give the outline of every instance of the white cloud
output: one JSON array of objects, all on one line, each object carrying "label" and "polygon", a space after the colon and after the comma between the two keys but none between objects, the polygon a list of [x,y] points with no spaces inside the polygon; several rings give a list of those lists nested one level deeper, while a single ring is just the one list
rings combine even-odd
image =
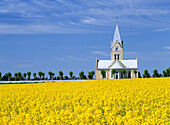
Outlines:
[{"label": "white cloud", "polygon": [[94,46],[91,46],[87,48],[96,49],[108,49],[105,47]]},{"label": "white cloud", "polygon": [[[158,0],[150,0],[152,1],[145,0],[139,1],[135,0],[92,0],[94,1],[86,0],[88,1],[81,0],[72,2],[65,0],[57,0],[53,1],[49,0],[40,0],[42,1],[36,0],[27,1],[15,0],[4,0],[0,2],[0,14],[2,14],[0,22],[1,26],[0,27],[0,33],[3,34],[13,33],[24,34],[28,34],[33,33],[31,34],[44,33],[80,33],[84,32],[89,33],[89,31],[96,32],[106,32],[107,29],[111,29],[113,26],[113,22],[116,16],[120,17],[121,26],[128,29],[134,27],[146,28],[151,27],[149,28],[169,27],[169,21],[170,9],[167,7],[160,4],[164,2],[169,3],[169,0],[165,0],[162,2]],[[155,32],[165,31],[170,30],[170,28],[165,28],[161,29],[156,29]],[[93,28],[91,28],[91,25],[96,26]]]},{"label": "white cloud", "polygon": [[96,19],[88,17],[88,18],[82,20],[83,23],[90,24],[95,24],[96,23]]},{"label": "white cloud", "polygon": [[74,56],[68,56],[67,58],[72,60],[79,61],[86,61],[84,62],[89,61],[88,59],[76,57]]},{"label": "white cloud", "polygon": [[170,50],[170,46],[165,46],[164,49],[166,49]]},{"label": "white cloud", "polygon": [[55,57],[53,58],[59,61],[66,62],[70,62],[68,59],[59,57]]},{"label": "white cloud", "polygon": [[160,28],[162,29],[157,29],[152,32],[158,32],[169,31],[170,29],[170,28]]},{"label": "white cloud", "polygon": [[[61,33],[73,33],[88,32],[94,32],[92,31],[88,30],[76,29],[72,29],[68,27],[67,28],[63,26],[62,28],[62,26],[58,26],[54,24],[40,24],[34,25],[36,24],[26,25],[14,25],[8,24],[10,25],[6,24],[0,24],[0,34],[46,34]],[[94,30],[95,33],[96,31]]]},{"label": "white cloud", "polygon": [[91,53],[97,55],[108,56],[110,55],[105,52],[97,51],[92,51]]},{"label": "white cloud", "polygon": [[133,59],[137,57],[138,56],[141,60],[143,57],[144,56],[140,54],[140,53],[132,51],[126,51],[124,52],[125,56],[125,60],[126,59],[132,58]]},{"label": "white cloud", "polygon": [[130,52],[125,52],[125,55],[137,55],[138,53],[139,52],[128,51]]}]

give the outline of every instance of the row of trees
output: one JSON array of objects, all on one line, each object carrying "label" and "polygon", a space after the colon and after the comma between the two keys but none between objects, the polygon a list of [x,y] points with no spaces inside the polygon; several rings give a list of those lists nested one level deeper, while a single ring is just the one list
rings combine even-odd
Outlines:
[{"label": "row of trees", "polygon": [[[162,73],[159,74],[157,69],[154,70],[153,73],[152,77],[170,77],[170,68],[167,69],[162,71],[164,72],[161,74]],[[148,71],[149,70],[144,70],[143,78],[150,78],[151,76]],[[133,72],[135,74],[135,78],[137,78],[137,72],[138,74],[138,78],[142,78],[141,73],[136,71],[135,69]],[[123,74],[123,78],[126,78],[126,73],[127,73],[126,69],[122,69],[121,72]],[[106,76],[106,71],[105,70],[101,70],[102,77],[105,78]],[[116,69],[112,69],[111,72],[114,76],[116,72]]]},{"label": "row of trees", "polygon": [[[152,77],[170,77],[170,68],[165,69],[167,70],[163,70],[162,74],[157,72],[159,71],[157,69],[153,70],[153,74]],[[148,71],[149,70],[144,70],[143,78],[150,78],[151,76]]]},{"label": "row of trees", "polygon": [[[59,75],[57,76],[55,76],[55,73],[50,71],[48,72],[49,78],[47,77],[45,77],[45,73],[41,71],[40,72],[39,71],[37,75],[37,73],[33,73],[33,79],[31,79],[31,74],[32,74],[31,72],[23,73],[24,74],[20,73],[22,72],[14,73],[14,75],[13,77],[11,72],[7,73],[2,76],[2,74],[0,71],[0,81],[11,81],[28,80],[60,80],[77,79],[93,79],[93,78],[95,74],[95,72],[94,71],[88,72],[88,73],[87,77],[82,70],[79,74],[79,77],[76,77],[74,76],[72,71],[69,72],[69,78],[68,76],[64,76],[64,73],[61,71],[59,71]],[[169,68],[165,70],[164,69],[162,74],[157,72],[159,71],[156,68],[153,72],[153,75],[151,76],[148,71],[149,70],[144,70],[143,78],[158,77],[170,77],[170,68]],[[138,74],[138,78],[142,78],[141,73],[136,71],[135,69],[133,72],[135,75],[136,78],[137,76],[137,72]],[[122,78],[126,78],[126,73],[127,73],[126,69],[122,69],[122,71],[121,71],[123,75]],[[101,70],[101,73],[104,79],[106,77],[106,73],[105,70]],[[116,69],[112,69],[112,71],[111,71],[114,76],[116,72]]]},{"label": "row of trees", "polygon": [[70,80],[74,79],[72,80],[77,79],[86,79],[88,78],[89,79],[93,79],[95,73],[94,71],[88,72],[88,75],[87,77],[86,76],[82,70],[79,74],[79,77],[76,77],[74,76],[72,71],[69,72],[69,76],[70,74],[69,78],[68,76],[64,76],[64,73],[61,71],[59,71],[59,75],[57,76],[55,76],[55,73],[51,71],[48,72],[49,78],[47,77],[45,77],[45,73],[41,71],[40,72],[39,71],[37,75],[37,73],[33,73],[33,76],[34,78],[31,79],[31,74],[32,74],[31,72],[23,73],[24,74],[20,73],[22,72],[14,73],[14,77],[11,72],[7,73],[2,76],[2,74],[0,71],[0,81],[13,81],[28,80],[69,80],[70,78]]}]

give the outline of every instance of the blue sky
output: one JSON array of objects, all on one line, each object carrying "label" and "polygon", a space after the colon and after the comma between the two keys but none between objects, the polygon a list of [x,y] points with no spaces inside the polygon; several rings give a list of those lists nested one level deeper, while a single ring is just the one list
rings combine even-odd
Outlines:
[{"label": "blue sky", "polygon": [[57,75],[60,70],[64,71],[64,75],[68,75],[68,71],[73,71],[76,76],[81,71],[85,71],[86,75],[90,71],[95,69],[95,62],[97,56],[100,59],[110,59],[110,41],[112,40],[116,22],[115,18],[119,16],[119,26],[122,40],[124,41],[124,59],[139,57],[139,69],[143,74],[143,70],[148,69],[150,73],[156,68],[160,72],[170,66],[170,0],[141,0],[143,1],[135,0],[40,0],[1,0],[0,3],[0,72],[6,73],[7,72],[25,72],[29,71],[34,72],[42,71],[46,73],[49,71],[53,71]]}]

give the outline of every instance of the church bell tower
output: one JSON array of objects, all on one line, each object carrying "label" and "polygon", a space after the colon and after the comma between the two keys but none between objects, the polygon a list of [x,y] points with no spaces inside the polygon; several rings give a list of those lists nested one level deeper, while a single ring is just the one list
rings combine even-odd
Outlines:
[{"label": "church bell tower", "polygon": [[111,41],[111,60],[123,60],[123,41],[121,41],[120,32],[119,33],[118,23],[118,19],[117,17],[116,27],[113,39],[113,41]]}]

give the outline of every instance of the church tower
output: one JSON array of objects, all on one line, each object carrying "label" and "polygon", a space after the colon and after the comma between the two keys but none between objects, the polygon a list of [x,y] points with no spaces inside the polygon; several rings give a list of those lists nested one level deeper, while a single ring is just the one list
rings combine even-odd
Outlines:
[{"label": "church tower", "polygon": [[119,33],[118,22],[118,17],[117,20],[116,27],[113,39],[113,41],[111,41],[111,60],[123,60],[123,41],[121,41],[120,32]]}]

